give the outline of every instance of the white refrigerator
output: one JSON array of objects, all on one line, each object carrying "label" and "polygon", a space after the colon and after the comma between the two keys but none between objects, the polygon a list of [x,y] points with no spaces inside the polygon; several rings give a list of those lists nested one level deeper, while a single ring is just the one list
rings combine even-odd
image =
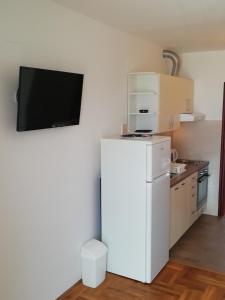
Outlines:
[{"label": "white refrigerator", "polygon": [[101,144],[101,211],[102,233],[102,240],[108,247],[107,271],[143,282],[150,283],[168,261],[169,257],[169,248],[170,206],[170,137],[153,136],[148,138],[126,138],[122,137],[102,139]]}]

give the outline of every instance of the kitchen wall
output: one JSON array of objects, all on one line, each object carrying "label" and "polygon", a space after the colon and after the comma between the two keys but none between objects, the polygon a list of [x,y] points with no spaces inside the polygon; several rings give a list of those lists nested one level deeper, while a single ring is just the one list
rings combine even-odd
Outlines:
[{"label": "kitchen wall", "polygon": [[186,158],[201,159],[205,159],[210,161],[210,170],[211,176],[209,179],[209,188],[208,205],[206,213],[214,215],[217,215],[218,211],[218,198],[219,176],[220,150],[221,128],[223,97],[223,90],[225,79],[225,51],[212,51],[208,52],[184,53],[181,57],[181,70],[180,75],[194,79],[195,84],[194,97],[194,111],[201,112],[206,114],[206,120],[200,122],[188,123],[183,124],[180,130],[174,133],[174,145],[179,151],[181,156]]},{"label": "kitchen wall", "polygon": [[211,120],[197,122],[185,123],[181,126],[181,129],[175,132],[173,138],[174,146],[178,151],[180,155],[179,156],[183,158],[202,160],[208,160],[210,163],[209,168],[209,172],[211,175],[209,178],[208,192],[208,196],[207,209],[205,213],[213,215],[217,215],[218,211],[218,195],[219,181],[220,145],[221,125],[221,121]]},{"label": "kitchen wall", "polygon": [[[100,138],[107,135],[120,133],[120,124],[126,122],[126,80],[128,71],[149,70],[163,72],[165,67],[161,55],[161,49],[157,46],[99,23],[84,16],[75,13],[51,1],[20,0],[22,1],[5,0],[1,2],[0,19],[0,135],[1,139],[0,154],[0,237],[1,242],[0,253],[0,299],[9,300],[53,300],[81,278],[79,251],[83,242],[100,234],[99,207],[100,148],[99,144]],[[16,118],[17,106],[15,102],[15,94],[18,84],[18,65],[32,66],[85,73],[80,125],[68,127],[16,133]]]}]

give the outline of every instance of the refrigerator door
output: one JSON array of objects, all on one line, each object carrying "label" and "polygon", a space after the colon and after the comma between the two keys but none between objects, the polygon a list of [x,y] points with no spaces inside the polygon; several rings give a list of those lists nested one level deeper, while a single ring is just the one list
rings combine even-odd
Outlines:
[{"label": "refrigerator door", "polygon": [[145,278],[146,263],[145,259],[146,241],[146,201],[147,197],[146,184],[146,144],[142,142],[126,141],[113,141],[103,140],[101,144],[101,189],[102,241],[108,246],[107,271],[144,282]]},{"label": "refrigerator door", "polygon": [[147,220],[146,243],[146,282],[150,283],[165,265],[169,259],[169,239],[170,233],[169,229],[170,225],[170,178],[169,173],[158,178],[151,183],[147,183]]},{"label": "refrigerator door", "polygon": [[164,141],[164,142],[151,145],[147,145],[147,160],[146,181],[148,182],[152,182],[154,178],[156,178],[170,171],[170,162],[171,164],[170,155],[171,149],[170,145],[170,141],[168,140],[169,141]]}]

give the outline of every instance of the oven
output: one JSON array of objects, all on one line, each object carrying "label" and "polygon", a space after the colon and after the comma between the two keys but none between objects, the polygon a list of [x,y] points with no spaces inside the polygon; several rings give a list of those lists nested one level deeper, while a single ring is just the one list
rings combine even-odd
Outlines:
[{"label": "oven", "polygon": [[198,175],[198,179],[197,198],[197,209],[199,209],[205,204],[207,200],[208,190],[208,178],[209,176],[208,171],[208,167],[199,170]]}]

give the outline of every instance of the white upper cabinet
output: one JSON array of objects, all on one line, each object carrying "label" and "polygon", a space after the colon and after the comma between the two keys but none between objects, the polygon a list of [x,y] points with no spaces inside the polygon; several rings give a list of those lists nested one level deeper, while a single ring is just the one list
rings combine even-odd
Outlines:
[{"label": "white upper cabinet", "polygon": [[157,132],[158,106],[158,98],[159,84],[158,77],[153,73],[132,73],[128,75],[128,128],[129,132],[152,130],[153,132]]},{"label": "white upper cabinet", "polygon": [[164,132],[178,129],[180,125],[179,114],[183,112],[192,112],[193,98],[192,96],[193,92],[193,81],[168,75],[146,72],[140,72],[136,73],[130,73],[128,76],[128,128],[129,132],[136,132],[140,131],[145,132],[149,131],[156,132]]},{"label": "white upper cabinet", "polygon": [[187,79],[179,77],[174,77],[176,82],[176,91],[179,102],[178,100],[179,113],[193,113],[193,97],[194,81],[190,79]]}]

